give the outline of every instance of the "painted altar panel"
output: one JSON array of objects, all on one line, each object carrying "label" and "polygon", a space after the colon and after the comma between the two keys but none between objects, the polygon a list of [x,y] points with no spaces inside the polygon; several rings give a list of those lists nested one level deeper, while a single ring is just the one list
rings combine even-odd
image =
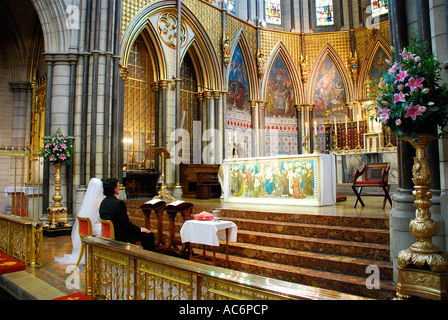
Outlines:
[{"label": "painted altar panel", "polygon": [[336,204],[336,189],[335,158],[331,155],[317,155],[303,155],[268,157],[257,158],[229,159],[225,160],[223,165],[224,179],[224,201],[233,202],[290,205],[318,206]]}]

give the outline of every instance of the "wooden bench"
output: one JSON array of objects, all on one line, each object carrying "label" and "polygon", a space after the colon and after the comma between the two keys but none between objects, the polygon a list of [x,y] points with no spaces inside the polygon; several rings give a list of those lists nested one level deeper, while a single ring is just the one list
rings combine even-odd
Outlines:
[{"label": "wooden bench", "polygon": [[[386,201],[390,201],[389,202],[392,207],[392,202],[389,194],[390,186],[388,183],[388,176],[390,169],[390,162],[384,162],[380,163],[365,163],[361,171],[357,170],[355,172],[353,180],[352,188],[356,196],[356,199],[354,203],[354,207],[355,209],[359,200],[362,206],[366,206],[365,205],[361,198],[361,194],[364,187],[372,187],[381,188],[384,194],[384,196],[382,207],[383,211],[385,209]],[[382,194],[363,194],[363,196],[383,196]],[[358,181],[358,178],[362,177],[363,175],[363,180]]]},{"label": "wooden bench", "polygon": [[218,178],[217,172],[196,172],[196,194],[198,199],[208,199],[218,197],[220,197],[221,193],[221,187]]}]

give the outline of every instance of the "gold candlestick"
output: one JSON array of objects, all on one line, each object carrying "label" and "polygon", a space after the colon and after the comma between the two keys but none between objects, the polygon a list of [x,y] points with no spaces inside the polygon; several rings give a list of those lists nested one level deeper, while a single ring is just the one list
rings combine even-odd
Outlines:
[{"label": "gold candlestick", "polygon": [[319,153],[319,151],[317,139],[318,135],[316,134],[314,134],[314,149],[313,153],[315,154]]}]

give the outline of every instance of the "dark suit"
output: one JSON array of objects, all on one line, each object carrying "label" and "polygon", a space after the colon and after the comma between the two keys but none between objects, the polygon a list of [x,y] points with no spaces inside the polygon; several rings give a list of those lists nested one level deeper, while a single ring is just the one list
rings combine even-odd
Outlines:
[{"label": "dark suit", "polygon": [[104,198],[99,207],[99,213],[102,220],[111,220],[114,226],[115,235],[115,239],[121,241],[133,243],[139,241],[144,249],[148,250],[155,251],[155,242],[153,233],[145,233],[141,231],[141,228],[133,224],[129,219],[127,212],[127,208],[124,202],[118,199],[114,196],[109,196]]}]

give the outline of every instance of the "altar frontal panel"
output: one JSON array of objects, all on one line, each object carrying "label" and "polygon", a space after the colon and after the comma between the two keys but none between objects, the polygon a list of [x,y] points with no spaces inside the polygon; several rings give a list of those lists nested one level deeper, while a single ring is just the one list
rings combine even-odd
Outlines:
[{"label": "altar frontal panel", "polygon": [[281,156],[256,158],[228,159],[223,162],[224,182],[224,201],[231,202],[289,205],[316,206],[332,205],[336,203],[336,185],[335,158],[331,155],[297,155],[293,156]]}]

